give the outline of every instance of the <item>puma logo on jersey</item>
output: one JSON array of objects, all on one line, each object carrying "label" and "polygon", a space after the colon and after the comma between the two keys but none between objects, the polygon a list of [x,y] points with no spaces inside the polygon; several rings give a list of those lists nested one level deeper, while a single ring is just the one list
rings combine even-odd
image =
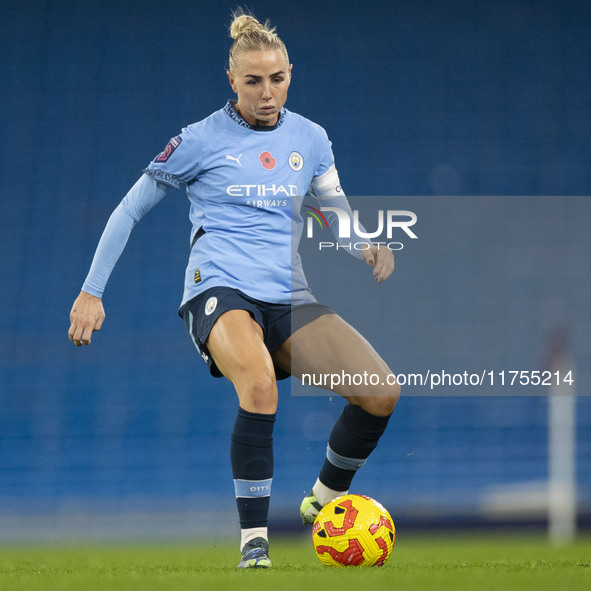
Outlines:
[{"label": "puma logo on jersey", "polygon": [[238,166],[242,166],[240,159],[242,156],[242,154],[241,154],[237,157],[231,156],[233,155],[226,154],[225,158],[228,160],[231,160],[237,162]]}]

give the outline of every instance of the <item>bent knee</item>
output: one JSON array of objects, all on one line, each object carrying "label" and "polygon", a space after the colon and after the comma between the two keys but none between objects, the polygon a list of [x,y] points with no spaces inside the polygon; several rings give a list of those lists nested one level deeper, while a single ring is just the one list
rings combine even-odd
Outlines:
[{"label": "bent knee", "polygon": [[349,397],[348,401],[359,406],[369,413],[378,416],[388,416],[393,413],[400,396],[400,386],[397,384],[388,387],[388,392],[373,396],[361,396]]},{"label": "bent knee", "polygon": [[244,410],[251,412],[267,414],[276,412],[278,396],[275,376],[266,372],[262,372],[249,376],[239,384],[235,383],[235,387],[238,394],[240,405]]},{"label": "bent knee", "polygon": [[362,408],[371,414],[378,416],[388,416],[392,414],[398,401],[398,396],[384,396],[382,397],[369,397],[365,399],[364,403],[361,404]]}]

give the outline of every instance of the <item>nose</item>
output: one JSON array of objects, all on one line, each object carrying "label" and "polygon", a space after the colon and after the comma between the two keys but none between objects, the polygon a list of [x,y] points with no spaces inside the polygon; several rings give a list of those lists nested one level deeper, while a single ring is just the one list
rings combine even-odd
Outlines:
[{"label": "nose", "polygon": [[272,97],[271,90],[271,86],[270,82],[268,82],[263,84],[262,91],[262,99],[267,100],[271,99]]}]

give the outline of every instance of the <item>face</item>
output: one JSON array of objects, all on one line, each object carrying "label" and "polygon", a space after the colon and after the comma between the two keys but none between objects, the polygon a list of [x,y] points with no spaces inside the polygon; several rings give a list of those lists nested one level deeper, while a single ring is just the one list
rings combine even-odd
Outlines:
[{"label": "face", "polygon": [[290,83],[292,66],[286,63],[284,56],[279,50],[258,50],[244,53],[238,58],[235,71],[227,73],[233,91],[238,95],[237,110],[248,124],[255,126],[266,125],[271,126],[277,123],[280,111],[286,101],[288,88]]}]

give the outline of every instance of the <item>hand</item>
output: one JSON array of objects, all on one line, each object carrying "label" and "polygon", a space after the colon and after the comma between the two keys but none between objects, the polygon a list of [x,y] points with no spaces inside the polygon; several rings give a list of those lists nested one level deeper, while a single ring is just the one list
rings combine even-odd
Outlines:
[{"label": "hand", "polygon": [[391,250],[383,245],[378,246],[372,245],[370,249],[362,250],[361,254],[366,263],[373,267],[373,275],[377,282],[381,283],[387,279],[390,276],[394,269],[394,256]]},{"label": "hand", "polygon": [[105,318],[105,314],[101,299],[81,291],[74,303],[70,315],[70,319],[71,325],[68,332],[68,337],[76,346],[89,345],[91,341],[91,333],[100,329]]}]

